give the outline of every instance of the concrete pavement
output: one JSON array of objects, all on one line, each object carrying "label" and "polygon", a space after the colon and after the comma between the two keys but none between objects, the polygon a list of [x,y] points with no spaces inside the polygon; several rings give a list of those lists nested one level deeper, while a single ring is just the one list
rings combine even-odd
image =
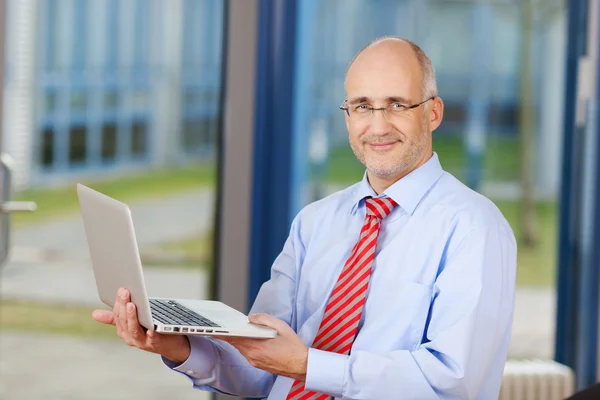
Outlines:
[{"label": "concrete pavement", "polygon": [[[209,229],[213,225],[214,203],[214,192],[206,189],[193,191],[165,198],[153,199],[129,204],[134,222],[138,244],[141,250],[164,242],[184,239],[198,235]],[[11,237],[14,255],[18,258],[17,262],[36,254],[40,257],[48,256],[55,261],[76,261],[89,259],[89,255],[81,216],[77,214],[49,222],[14,230]]]},{"label": "concrete pavement", "polygon": [[0,337],[0,397],[4,400],[40,400],[44,399],[61,400],[129,400],[133,399],[156,400],[172,399],[185,400],[207,400],[211,397],[208,393],[193,389],[191,381],[182,375],[168,370],[161,362],[159,356],[131,348],[115,340],[93,340],[76,337],[38,334],[34,333],[12,333],[2,332]]},{"label": "concrete pavement", "polygon": [[[92,267],[83,261],[81,263],[47,264],[36,263],[24,264],[11,263],[3,272],[0,282],[0,293],[3,299],[46,302],[51,303],[68,303],[86,305],[97,305],[101,304],[98,297]],[[162,268],[153,267],[145,269],[144,273],[148,292],[153,297],[193,298],[202,299],[207,297],[209,275],[200,268],[196,269]]]}]

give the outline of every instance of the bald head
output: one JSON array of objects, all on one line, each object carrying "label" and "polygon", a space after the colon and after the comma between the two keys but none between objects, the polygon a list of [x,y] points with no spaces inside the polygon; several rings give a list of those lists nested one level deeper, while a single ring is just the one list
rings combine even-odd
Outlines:
[{"label": "bald head", "polygon": [[387,36],[375,40],[363,48],[358,52],[350,63],[346,75],[346,90],[348,90],[348,79],[354,77],[352,72],[362,73],[369,70],[374,73],[387,69],[391,69],[399,66],[398,73],[408,74],[402,78],[405,79],[416,80],[419,84],[421,90],[420,94],[423,100],[429,98],[437,96],[437,88],[434,69],[429,58],[419,46],[408,40],[395,36]]}]

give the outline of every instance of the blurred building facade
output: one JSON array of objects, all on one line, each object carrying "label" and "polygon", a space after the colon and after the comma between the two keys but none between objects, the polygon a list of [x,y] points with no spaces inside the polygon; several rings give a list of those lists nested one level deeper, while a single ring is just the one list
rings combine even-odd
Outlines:
[{"label": "blurred building facade", "polygon": [[[35,186],[84,174],[107,174],[124,167],[145,168],[213,155],[217,125],[222,37],[223,2],[207,0],[8,0],[7,95],[18,100],[5,104],[5,149],[17,160],[16,183],[18,187]],[[460,137],[465,148],[479,152],[490,135],[516,139],[519,133],[520,79],[519,47],[523,36],[521,1],[410,0],[344,1],[299,2],[300,7],[312,7],[311,36],[302,39],[310,49],[305,65],[310,71],[310,98],[314,99],[307,110],[306,134],[318,142],[325,136],[329,149],[346,145],[346,128],[335,106],[342,101],[344,71],[355,51],[376,37],[391,34],[404,36],[420,44],[430,56],[436,68],[439,90],[446,103],[444,124],[436,134]],[[538,21],[533,30],[532,78],[535,86],[536,148],[544,155],[535,164],[537,189],[553,197],[558,187],[558,177],[564,65],[548,61],[564,59],[564,12],[558,1],[548,1],[536,13]]]},{"label": "blurred building facade", "polygon": [[5,98],[15,99],[5,106],[5,149],[16,161],[15,179],[17,187],[29,187],[88,174],[109,174],[113,171],[163,165],[201,156],[210,158],[214,152],[220,83],[218,79],[221,59],[223,3],[209,0],[10,0],[8,4],[7,51]]}]

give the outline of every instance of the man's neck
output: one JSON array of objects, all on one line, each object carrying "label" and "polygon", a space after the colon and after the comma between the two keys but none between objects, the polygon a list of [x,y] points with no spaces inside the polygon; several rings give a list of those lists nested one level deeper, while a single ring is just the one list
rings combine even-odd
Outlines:
[{"label": "man's neck", "polygon": [[367,177],[370,185],[377,195],[381,194],[389,187],[424,164],[430,159],[434,152],[430,152],[422,157],[412,166],[394,176],[390,177],[379,177],[367,170]]}]

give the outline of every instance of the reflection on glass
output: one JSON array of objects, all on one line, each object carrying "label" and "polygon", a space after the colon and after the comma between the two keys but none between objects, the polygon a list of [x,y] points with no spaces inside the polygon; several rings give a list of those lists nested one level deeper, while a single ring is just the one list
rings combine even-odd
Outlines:
[{"label": "reflection on glass", "polygon": [[[551,357],[552,351],[556,256],[557,204],[561,139],[562,113],[565,23],[564,0],[551,1],[536,10],[535,28],[527,31],[522,12],[523,2],[381,1],[327,1],[308,0],[300,5],[310,16],[303,21],[299,31],[307,32],[305,54],[298,69],[306,72],[296,90],[301,90],[307,102],[296,106],[303,113],[294,117],[304,122],[298,136],[310,138],[326,133],[327,155],[325,162],[315,161],[307,154],[303,174],[309,178],[304,189],[312,194],[311,201],[359,181],[365,169],[356,159],[348,144],[348,135],[343,116],[337,108],[345,93],[344,79],[347,66],[356,52],[369,42],[382,35],[401,35],[417,43],[427,52],[435,67],[439,93],[445,104],[443,124],[433,133],[433,145],[445,170],[494,201],[512,226],[519,244],[517,278],[519,289],[515,321],[515,338],[510,355]],[[523,63],[520,54],[532,54],[531,64]],[[533,151],[524,154],[525,143],[533,143]],[[351,27],[361,25],[362,35],[355,35]],[[523,99],[531,98],[534,104],[525,107]],[[524,184],[526,176],[532,176],[531,184]],[[309,138],[306,149],[313,149]],[[526,198],[533,199],[529,208]]]}]

